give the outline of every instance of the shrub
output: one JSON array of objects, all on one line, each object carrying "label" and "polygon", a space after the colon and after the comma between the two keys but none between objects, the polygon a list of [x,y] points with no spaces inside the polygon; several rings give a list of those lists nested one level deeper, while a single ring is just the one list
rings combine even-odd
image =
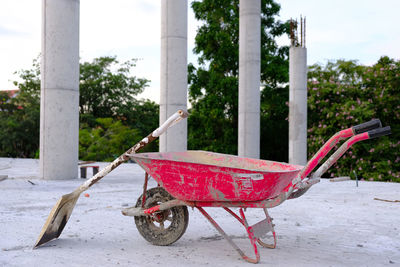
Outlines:
[{"label": "shrub", "polygon": [[384,126],[390,125],[392,129],[392,134],[375,140],[370,140],[358,143],[347,152],[329,171],[328,176],[353,175],[353,170],[360,177],[370,180],[400,182],[400,78],[400,61],[396,61],[387,57],[382,57],[374,66],[365,66],[359,65],[354,61],[348,61],[340,60],[326,63],[326,66],[314,65],[309,68],[308,77],[308,89],[309,93],[308,104],[308,153],[310,158],[327,139],[339,130],[347,128],[378,117]]}]

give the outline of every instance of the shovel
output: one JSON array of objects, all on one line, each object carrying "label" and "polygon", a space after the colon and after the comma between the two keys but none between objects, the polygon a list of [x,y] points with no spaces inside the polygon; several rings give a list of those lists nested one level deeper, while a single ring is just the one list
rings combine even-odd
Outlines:
[{"label": "shovel", "polygon": [[129,159],[129,154],[135,153],[158,137],[170,127],[189,115],[187,111],[179,110],[170,117],[158,128],[124,153],[90,179],[70,193],[62,196],[55,205],[51,211],[42,229],[34,248],[46,243],[51,240],[59,237],[64,228],[81,193],[85,191],[118,166]]}]

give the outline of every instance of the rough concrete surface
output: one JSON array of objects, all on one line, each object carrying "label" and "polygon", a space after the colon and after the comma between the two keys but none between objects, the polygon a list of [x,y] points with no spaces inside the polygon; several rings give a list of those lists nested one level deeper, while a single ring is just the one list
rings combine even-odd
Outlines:
[{"label": "rough concrete surface", "polygon": [[291,46],[289,49],[289,164],[306,165],[307,161],[307,50],[305,47],[297,46]]},{"label": "rough concrete surface", "polygon": [[[187,68],[187,47],[188,43],[187,39],[188,25],[188,1],[184,0],[176,0],[172,1],[166,0],[161,0],[161,40],[160,63],[160,124],[165,122],[173,113],[180,109],[187,110],[187,85],[188,81]],[[160,146],[160,152],[177,151],[185,151],[187,148],[187,120],[184,120],[179,123],[160,136],[159,142]]]},{"label": "rough concrete surface", "polygon": [[[243,261],[239,256],[198,211],[189,209],[189,226],[182,238],[172,245],[164,247],[153,246],[145,241],[136,230],[133,218],[122,216],[121,209],[134,204],[141,193],[144,173],[138,165],[130,163],[123,164],[87,191],[90,197],[81,196],[60,238],[34,250],[32,248],[51,209],[61,195],[71,192],[84,181],[83,179],[50,181],[37,179],[39,172],[39,164],[37,160],[0,158],[0,175],[8,175],[8,178],[0,182],[0,266],[156,266],[160,264],[166,266],[252,266]],[[285,201],[282,205],[269,210],[274,220],[278,241],[276,250],[260,248],[261,260],[259,265],[266,266],[400,266],[400,203],[396,203],[374,200],[374,198],[393,200],[400,199],[400,184],[359,181],[359,188],[351,181],[333,183],[323,180],[298,199]],[[241,247],[251,255],[250,246],[242,226],[223,210],[219,208],[207,208],[209,212],[234,240]],[[246,213],[251,225],[264,218],[262,210],[248,209]],[[108,163],[99,163],[100,167],[104,167]]]},{"label": "rough concrete surface", "polygon": [[40,129],[40,177],[47,179],[70,179],[76,177],[77,173],[76,165],[78,161],[79,147],[79,84],[80,80],[79,67],[79,30],[80,0],[42,0],[42,45],[40,62],[41,66]]},{"label": "rough concrete surface", "polygon": [[251,1],[241,0],[239,2],[239,76],[238,81],[239,85],[238,110],[238,155],[242,157],[260,158],[260,105],[261,51],[261,0],[255,0]]}]

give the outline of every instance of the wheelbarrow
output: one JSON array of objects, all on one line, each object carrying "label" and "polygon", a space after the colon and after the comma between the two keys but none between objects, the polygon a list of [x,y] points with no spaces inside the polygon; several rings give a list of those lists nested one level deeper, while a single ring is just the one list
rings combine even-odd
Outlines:
[{"label": "wheelbarrow", "polygon": [[[133,216],[139,233],[149,242],[155,245],[165,246],[176,242],[184,233],[187,227],[189,219],[187,207],[197,208],[205,217],[240,255],[245,260],[252,263],[258,263],[260,259],[257,243],[263,247],[275,249],[277,240],[272,219],[269,215],[267,209],[280,205],[286,200],[296,198],[302,195],[313,185],[319,182],[321,176],[354,144],[361,141],[390,134],[390,127],[382,127],[381,122],[376,119],[338,132],[327,141],[305,166],[284,163],[272,161],[254,159],[204,151],[128,154],[130,158],[137,162],[146,172],[144,182],[143,193],[138,199],[134,207],[127,208],[122,211],[123,215]],[[239,221],[244,226],[256,257],[247,256],[204,209],[206,207],[221,207]],[[247,222],[244,211],[247,208],[262,208],[266,218],[251,226]],[[313,174],[310,174],[315,168],[337,143],[348,138]],[[156,188],[147,189],[148,178],[153,177],[158,184]],[[264,239],[268,233],[274,240],[267,244]],[[229,208],[239,208],[239,214],[236,213]]]}]

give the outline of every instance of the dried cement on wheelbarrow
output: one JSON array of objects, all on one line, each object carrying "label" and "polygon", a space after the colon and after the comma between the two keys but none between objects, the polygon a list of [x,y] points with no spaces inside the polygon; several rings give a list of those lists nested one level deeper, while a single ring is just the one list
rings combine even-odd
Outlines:
[{"label": "dried cement on wheelbarrow", "polygon": [[[121,215],[120,209],[134,205],[141,192],[144,173],[137,164],[124,164],[115,170],[88,191],[89,197],[80,197],[78,202],[66,227],[58,240],[54,240],[37,249],[32,248],[51,209],[60,196],[70,192],[82,183],[82,179],[63,181],[46,181],[38,179],[38,160],[0,158],[0,175],[8,175],[7,179],[0,181],[0,266],[153,266],[161,264],[165,266],[251,266],[239,256],[198,211],[189,209],[189,226],[183,237],[171,246],[159,247],[147,243],[137,232],[133,218]],[[261,259],[260,264],[274,266],[400,266],[400,203],[373,200],[374,198],[390,200],[400,199],[400,184],[371,182],[359,182],[359,187],[355,186],[355,181],[347,181],[332,183],[327,180],[323,180],[300,198],[288,201],[268,211],[274,220],[278,241],[276,250],[260,248]],[[251,256],[250,244],[242,226],[223,210],[216,208],[208,208],[210,213],[247,253]],[[251,225],[264,218],[262,209],[248,209],[246,214]],[[108,163],[99,163],[100,167],[105,167]]]}]

